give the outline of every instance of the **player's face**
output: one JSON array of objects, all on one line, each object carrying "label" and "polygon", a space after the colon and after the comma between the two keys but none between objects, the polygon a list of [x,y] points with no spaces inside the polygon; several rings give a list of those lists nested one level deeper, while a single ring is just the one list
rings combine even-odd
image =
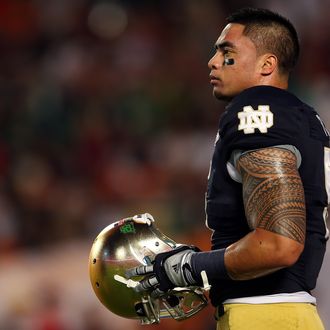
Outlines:
[{"label": "player's face", "polygon": [[[257,51],[255,46],[251,39],[243,35],[244,26],[240,24],[232,23],[226,26],[222,32],[215,45],[216,52],[207,65],[211,69],[210,76],[210,81],[213,88],[213,94],[217,99],[229,100],[247,88],[258,85],[258,62]],[[234,64],[225,64],[225,59],[232,59]]]}]

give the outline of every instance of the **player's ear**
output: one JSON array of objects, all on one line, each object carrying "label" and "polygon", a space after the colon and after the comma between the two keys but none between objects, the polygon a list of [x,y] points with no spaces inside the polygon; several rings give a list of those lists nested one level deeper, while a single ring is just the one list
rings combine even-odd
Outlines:
[{"label": "player's ear", "polygon": [[270,75],[276,69],[278,65],[278,61],[277,57],[273,54],[267,53],[268,54],[263,54],[260,58],[260,70],[262,75]]}]

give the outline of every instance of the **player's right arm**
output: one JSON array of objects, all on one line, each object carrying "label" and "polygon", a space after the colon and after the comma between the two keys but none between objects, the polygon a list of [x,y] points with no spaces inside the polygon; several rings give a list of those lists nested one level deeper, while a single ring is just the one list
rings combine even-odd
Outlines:
[{"label": "player's right arm", "polygon": [[244,280],[256,278],[273,272],[281,268],[290,266],[296,262],[304,248],[306,222],[304,192],[303,187],[297,167],[296,157],[292,151],[280,148],[266,148],[246,153],[241,156],[237,164],[237,168],[242,176],[243,196],[246,218],[252,231],[240,240],[227,248],[224,257],[225,265],[228,275],[234,280]]},{"label": "player's right arm", "polygon": [[286,149],[275,147],[261,149],[243,154],[239,159],[237,167],[242,176],[244,206],[247,220],[251,230],[245,237],[226,248],[205,252],[198,252],[190,248],[180,249],[156,255],[156,262],[148,269],[139,267],[128,275],[147,275],[140,283],[139,290],[152,290],[154,295],[160,295],[174,287],[180,286],[203,285],[201,275],[204,270],[211,285],[219,280],[248,280],[263,276],[282,268],[290,266],[296,262],[304,248],[306,222],[304,192],[302,184],[297,168],[297,161],[294,153]]}]

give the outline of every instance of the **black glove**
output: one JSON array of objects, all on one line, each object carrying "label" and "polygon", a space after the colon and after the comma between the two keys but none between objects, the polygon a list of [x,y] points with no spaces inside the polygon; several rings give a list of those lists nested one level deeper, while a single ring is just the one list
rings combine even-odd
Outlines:
[{"label": "black glove", "polygon": [[151,265],[143,266],[139,266],[131,269],[126,272],[126,276],[129,278],[137,276],[145,276],[134,289],[139,292],[144,291],[152,291],[151,296],[157,297],[176,287],[184,287],[196,285],[199,285],[196,273],[195,275],[191,265],[191,258],[193,254],[200,251],[197,247],[191,246],[183,245],[171,251],[161,253],[156,255],[155,259]]}]

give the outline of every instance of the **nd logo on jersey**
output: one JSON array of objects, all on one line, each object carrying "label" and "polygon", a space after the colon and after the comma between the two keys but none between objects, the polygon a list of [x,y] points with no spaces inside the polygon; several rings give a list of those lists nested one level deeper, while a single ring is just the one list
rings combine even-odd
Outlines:
[{"label": "nd logo on jersey", "polygon": [[270,110],[269,105],[259,105],[257,110],[254,110],[252,106],[244,106],[243,111],[238,113],[238,118],[240,119],[240,123],[237,130],[243,130],[245,134],[250,134],[255,132],[255,129],[258,129],[262,133],[267,133],[268,128],[273,127],[273,114]]}]

